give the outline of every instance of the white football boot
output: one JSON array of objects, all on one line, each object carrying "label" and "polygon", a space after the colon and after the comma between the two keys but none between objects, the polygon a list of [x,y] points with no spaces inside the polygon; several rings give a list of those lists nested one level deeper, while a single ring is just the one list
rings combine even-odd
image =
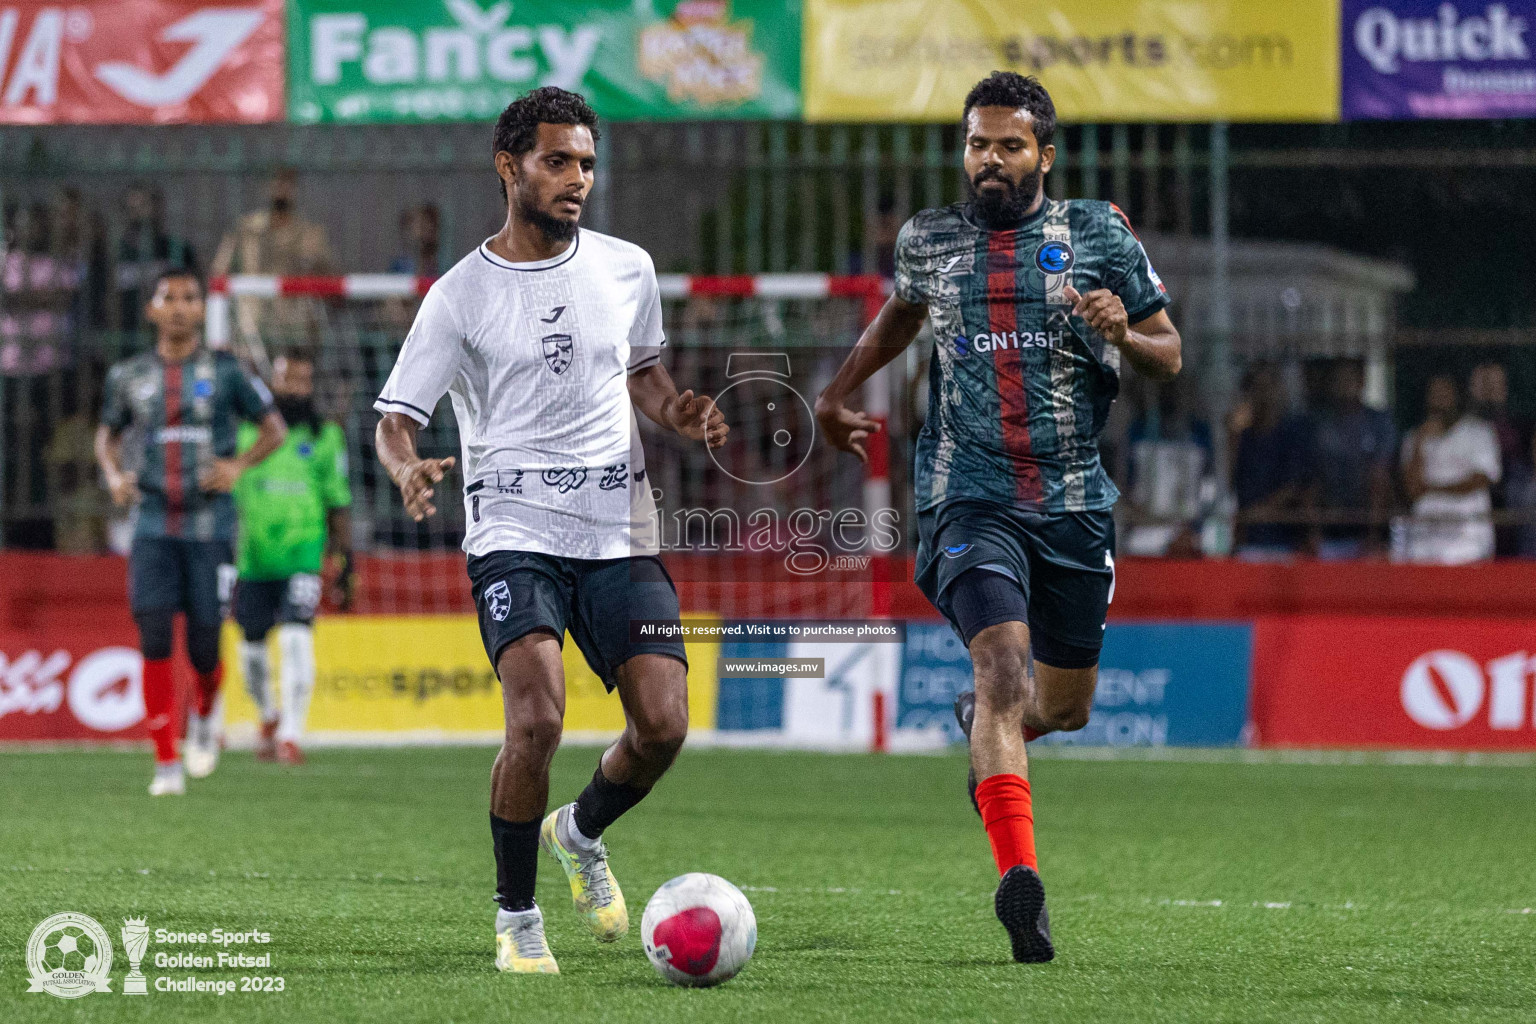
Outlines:
[{"label": "white football boot", "polygon": [[496,918],[497,969],[504,972],[558,974],[559,970],[546,941],[542,913],[536,905],[531,910],[513,913],[498,907]]},{"label": "white football boot", "polygon": [[187,775],[195,779],[207,778],[217,767],[222,744],[223,696],[220,692],[215,698],[208,716],[200,716],[193,712],[188,716],[187,739],[183,753],[185,758]]},{"label": "white football boot", "polygon": [[185,795],[185,777],[181,761],[176,761],[156,765],[153,779],[148,788],[149,796]]}]

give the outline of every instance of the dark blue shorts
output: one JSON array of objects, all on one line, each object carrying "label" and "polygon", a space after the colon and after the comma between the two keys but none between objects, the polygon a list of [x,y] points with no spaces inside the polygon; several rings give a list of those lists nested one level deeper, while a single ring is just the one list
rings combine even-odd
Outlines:
[{"label": "dark blue shorts", "polygon": [[678,639],[634,641],[631,634],[632,619],[680,623],[680,608],[675,587],[660,559],[653,556],[600,560],[587,560],[516,551],[499,551],[469,558],[468,569],[485,649],[494,667],[505,646],[536,630],[548,630],[562,642],[568,630],[593,671],[611,691],[616,684],[618,667],[637,654],[652,653],[668,655],[687,665],[685,645]]},{"label": "dark blue shorts", "polygon": [[141,537],[133,541],[129,559],[129,590],[130,608],[135,615],[159,612],[185,612],[189,625],[218,626],[227,615],[236,575],[230,542],[190,540],[166,537]]},{"label": "dark blue shorts", "polygon": [[234,617],[247,641],[255,642],[264,638],[277,623],[309,624],[313,621],[322,597],[322,578],[316,574],[301,573],[282,580],[239,580],[236,589],[234,603]]},{"label": "dark blue shorts", "polygon": [[919,543],[916,561],[916,583],[930,601],[960,633],[947,591],[952,582],[969,569],[984,567],[1011,577],[1024,593],[1029,632],[1070,648],[1099,650],[1102,646],[1107,609],[1113,593],[1115,537],[1114,521],[1109,511],[1057,513],[1029,512],[983,501],[957,499],[918,513]]}]

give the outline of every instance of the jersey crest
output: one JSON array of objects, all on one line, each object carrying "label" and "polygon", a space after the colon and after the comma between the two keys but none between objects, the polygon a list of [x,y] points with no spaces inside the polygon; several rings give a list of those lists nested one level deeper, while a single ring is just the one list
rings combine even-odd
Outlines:
[{"label": "jersey crest", "polygon": [[546,363],[555,374],[561,375],[571,366],[573,351],[573,340],[571,334],[557,333],[544,336],[541,340]]}]

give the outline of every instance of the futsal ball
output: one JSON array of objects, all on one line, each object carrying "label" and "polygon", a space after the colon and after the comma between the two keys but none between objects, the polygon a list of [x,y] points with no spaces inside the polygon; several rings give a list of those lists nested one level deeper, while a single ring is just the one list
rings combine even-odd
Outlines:
[{"label": "futsal ball", "polygon": [[717,875],[693,872],[672,879],[659,888],[647,904],[642,919],[643,947],[654,968],[668,981],[687,988],[715,986],[735,976],[752,957],[757,937],[756,917],[749,902],[737,887]]}]

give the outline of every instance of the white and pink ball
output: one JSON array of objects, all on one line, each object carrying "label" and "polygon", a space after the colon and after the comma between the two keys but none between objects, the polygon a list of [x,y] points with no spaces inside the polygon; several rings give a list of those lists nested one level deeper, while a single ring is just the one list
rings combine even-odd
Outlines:
[{"label": "white and pink ball", "polygon": [[642,939],[646,954],[657,971],[669,981],[680,986],[701,987],[715,986],[735,976],[752,957],[757,937],[756,917],[749,902],[737,887],[719,876],[696,872],[676,877],[661,886],[647,903],[642,919]]}]

